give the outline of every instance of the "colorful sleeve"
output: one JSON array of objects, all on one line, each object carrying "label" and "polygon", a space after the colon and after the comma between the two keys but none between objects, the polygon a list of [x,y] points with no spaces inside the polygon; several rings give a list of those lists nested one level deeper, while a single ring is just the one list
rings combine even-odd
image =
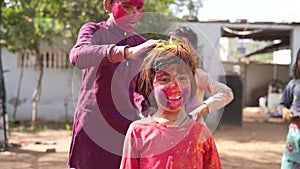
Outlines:
[{"label": "colorful sleeve", "polygon": [[222,165],[220,159],[217,149],[217,148],[213,139],[213,137],[209,137],[207,140],[206,145],[206,151],[204,152],[203,159],[203,169],[222,169]]},{"label": "colorful sleeve", "polygon": [[139,167],[139,154],[136,148],[137,142],[136,140],[138,140],[135,135],[134,132],[133,125],[131,124],[126,134],[123,149],[122,159],[121,162],[120,169],[138,169]]},{"label": "colorful sleeve", "polygon": [[92,39],[95,32],[100,29],[101,26],[96,23],[89,22],[89,23],[84,24],[81,28],[79,32],[77,42],[72,48],[70,52],[70,60],[71,64],[79,69],[83,69],[93,67],[91,66],[96,66],[100,64],[109,64],[113,63],[120,62],[124,59],[124,51],[126,46],[116,46],[115,44],[111,44],[99,45],[93,43]]}]

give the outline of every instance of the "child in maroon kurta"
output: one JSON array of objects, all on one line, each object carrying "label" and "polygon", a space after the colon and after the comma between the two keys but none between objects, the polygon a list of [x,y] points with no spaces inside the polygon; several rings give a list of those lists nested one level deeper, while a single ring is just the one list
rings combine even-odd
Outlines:
[{"label": "child in maroon kurta", "polygon": [[130,126],[127,132],[124,144],[122,160],[120,169],[214,169],[221,169],[222,167],[216,146],[213,138],[208,128],[192,119],[185,111],[185,106],[189,100],[193,97],[196,89],[196,83],[194,77],[196,66],[196,62],[197,54],[192,51],[189,47],[182,44],[174,45],[162,45],[153,49],[143,62],[141,77],[139,83],[139,91],[152,107],[151,113],[147,118],[133,122]]}]

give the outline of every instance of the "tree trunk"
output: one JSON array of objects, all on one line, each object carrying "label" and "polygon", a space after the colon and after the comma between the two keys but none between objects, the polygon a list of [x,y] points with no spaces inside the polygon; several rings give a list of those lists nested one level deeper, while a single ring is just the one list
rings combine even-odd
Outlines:
[{"label": "tree trunk", "polygon": [[43,71],[43,67],[40,52],[38,48],[35,49],[37,60],[37,65],[39,72],[37,83],[37,85],[33,92],[32,97],[32,129],[34,129],[36,124],[37,114],[37,104],[40,98],[41,92],[42,83]]},{"label": "tree trunk", "polygon": [[24,65],[21,61],[21,67],[19,79],[18,84],[16,99],[14,106],[13,115],[13,120],[15,123],[17,109],[20,104],[19,96],[20,94],[22,81],[24,69]]}]

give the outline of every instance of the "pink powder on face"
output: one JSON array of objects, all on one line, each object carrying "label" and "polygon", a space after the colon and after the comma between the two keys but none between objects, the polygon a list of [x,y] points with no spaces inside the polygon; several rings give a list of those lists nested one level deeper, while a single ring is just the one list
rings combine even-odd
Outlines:
[{"label": "pink powder on face", "polygon": [[[155,92],[157,97],[157,101],[158,101],[160,105],[171,111],[176,111],[180,110],[187,101],[189,97],[190,93],[189,87],[182,89],[181,90],[177,82],[174,82],[173,84],[167,87],[165,86],[161,86],[159,87],[155,85]],[[169,98],[176,97],[178,96],[182,97],[181,98],[177,100],[176,99],[172,100],[167,99]]]},{"label": "pink powder on face", "polygon": [[[189,88],[179,89],[179,85],[175,82],[175,85],[171,85],[170,88],[168,88],[165,90],[162,91],[165,93],[166,97],[168,97],[176,95],[180,95],[181,97],[181,99],[175,102],[170,100],[167,101],[166,107],[172,110],[178,110],[182,108],[188,99],[189,94],[190,96]],[[177,87],[178,89],[175,88]],[[175,93],[174,91],[175,89]]]},{"label": "pink powder on face", "polygon": [[143,7],[144,5],[144,0],[131,0],[127,1],[127,2],[123,0],[124,1],[120,2],[126,5],[129,5],[139,7],[137,6]]},{"label": "pink powder on face", "polygon": [[178,65],[170,65],[170,66],[166,68],[163,70],[161,70],[156,73],[153,85],[156,99],[157,103],[162,107],[164,107],[163,109],[170,111],[177,111],[181,109],[186,103],[189,99],[191,94],[190,85],[190,81],[188,77],[185,77],[188,75],[182,75],[187,73],[184,69],[180,70],[178,70]]},{"label": "pink powder on face", "polygon": [[[177,82],[173,83],[175,84],[172,84],[169,88],[163,89],[163,91],[165,94],[167,98],[169,98],[173,96],[173,97],[176,96],[180,96],[182,95],[182,91],[181,93],[179,86]],[[171,110],[179,110],[182,106],[182,99],[184,98],[179,99],[181,100],[167,100],[166,105],[166,107],[170,109]]]},{"label": "pink powder on face", "polygon": [[138,11],[133,11],[129,12],[127,11],[122,7],[138,7],[143,8],[144,4],[143,0],[131,0],[127,2],[125,2],[119,1],[113,2],[112,6],[113,10],[113,15],[115,20],[118,25],[126,31],[130,32],[134,30],[142,15],[142,10]]}]

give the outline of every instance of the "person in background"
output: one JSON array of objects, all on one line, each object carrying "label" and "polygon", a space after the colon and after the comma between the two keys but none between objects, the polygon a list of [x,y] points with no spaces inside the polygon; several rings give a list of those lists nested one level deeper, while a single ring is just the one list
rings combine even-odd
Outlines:
[{"label": "person in background", "polygon": [[[209,113],[219,109],[225,106],[231,102],[234,98],[232,90],[226,85],[217,81],[213,80],[208,73],[202,69],[198,68],[196,70],[195,77],[197,85],[198,90],[195,96],[186,106],[187,112],[191,112],[196,113],[198,120],[204,122],[202,116]],[[198,40],[197,35],[191,28],[184,26],[179,26],[169,31],[169,42],[172,43],[178,41],[183,43],[188,44],[197,52]],[[211,94],[211,96],[204,100],[205,91]],[[201,61],[201,57],[197,59]]]},{"label": "person in background", "polygon": [[154,47],[158,41],[154,40],[147,40],[133,31],[142,16],[144,5],[144,0],[104,0],[103,3],[106,11],[109,15],[108,20],[97,23],[89,22],[84,24],[79,31],[77,41],[70,52],[70,61],[72,65],[82,71],[82,82],[74,116],[72,139],[70,148],[68,165],[72,168],[81,169],[115,169],[119,168],[121,157],[124,138],[129,125],[133,121],[138,119],[137,113],[133,103],[133,94],[136,87],[136,74],[138,73],[142,58],[141,54]]},{"label": "person in background", "polygon": [[283,154],[281,166],[281,169],[296,169],[300,168],[300,48],[298,51],[296,60],[293,66],[293,79],[291,79],[287,85],[284,90],[278,107],[278,111],[282,116],[284,120],[290,121],[288,133],[286,139],[286,145]]},{"label": "person in background", "polygon": [[162,44],[151,50],[143,62],[138,85],[139,93],[141,93],[147,102],[155,112],[143,119],[131,123],[126,135],[120,169],[182,169],[186,168],[201,169],[221,169],[222,167],[217,149],[213,138],[208,128],[204,125],[195,121],[185,110],[185,106],[194,95],[197,87],[194,77],[196,69],[196,60],[198,55],[188,45],[180,44]]}]

